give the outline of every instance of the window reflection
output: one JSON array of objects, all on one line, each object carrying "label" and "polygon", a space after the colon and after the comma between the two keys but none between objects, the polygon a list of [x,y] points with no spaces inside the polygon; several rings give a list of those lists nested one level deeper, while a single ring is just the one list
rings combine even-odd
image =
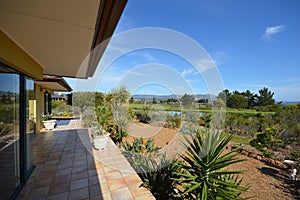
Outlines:
[{"label": "window reflection", "polygon": [[34,81],[28,78],[26,78],[26,135],[27,155],[27,172],[33,165],[33,154],[34,156],[33,150],[33,146],[35,130],[36,119],[35,112],[35,107],[36,105],[34,91]]},{"label": "window reflection", "polygon": [[6,183],[4,184],[0,184],[0,198],[8,199],[15,190],[20,183],[19,152],[19,96],[20,92],[19,85],[20,76],[14,71],[4,67],[0,65],[0,170],[0,183]]}]

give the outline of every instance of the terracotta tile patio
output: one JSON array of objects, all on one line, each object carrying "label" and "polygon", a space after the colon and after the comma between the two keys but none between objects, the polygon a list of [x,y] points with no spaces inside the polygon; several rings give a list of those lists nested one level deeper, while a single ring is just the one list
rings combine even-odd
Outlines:
[{"label": "terracotta tile patio", "polygon": [[142,182],[115,144],[109,138],[106,148],[102,150],[97,150],[93,149],[88,136],[87,130],[78,128],[76,121],[62,121],[54,131],[42,132],[37,134],[35,138],[35,144],[34,148],[35,156],[35,163],[36,167],[29,179],[19,194],[17,199],[57,199],[61,200],[68,199],[72,200],[89,199],[110,199],[115,200],[138,199],[155,199],[147,189],[138,187]]}]

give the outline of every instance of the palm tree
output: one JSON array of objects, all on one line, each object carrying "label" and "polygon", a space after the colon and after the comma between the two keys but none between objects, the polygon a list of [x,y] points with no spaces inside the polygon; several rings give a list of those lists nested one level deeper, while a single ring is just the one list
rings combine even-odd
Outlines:
[{"label": "palm tree", "polygon": [[206,129],[206,131],[198,131],[192,140],[186,137],[186,141],[183,145],[187,149],[185,154],[180,157],[184,160],[181,165],[181,171],[176,173],[182,178],[177,179],[181,188],[179,196],[185,199],[200,199],[204,200],[209,199],[244,199],[239,196],[249,188],[241,186],[242,179],[239,179],[237,175],[241,171],[232,171],[226,168],[230,165],[241,161],[234,152],[235,151],[223,152],[231,139],[231,136],[226,136],[218,132]]}]

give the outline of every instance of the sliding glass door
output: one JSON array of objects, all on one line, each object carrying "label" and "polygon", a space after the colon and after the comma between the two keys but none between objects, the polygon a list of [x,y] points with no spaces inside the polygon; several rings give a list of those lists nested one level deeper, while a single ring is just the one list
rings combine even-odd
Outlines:
[{"label": "sliding glass door", "polygon": [[36,117],[35,112],[35,108],[36,104],[35,103],[34,86],[34,82],[31,78],[27,78],[25,79],[26,83],[26,156],[26,173],[31,170],[31,168],[33,165],[34,151],[33,153],[34,144],[35,124]]},{"label": "sliding glass door", "polygon": [[33,141],[35,132],[35,118],[36,120],[35,107],[34,81],[24,75],[13,70],[0,62],[0,200],[5,200],[16,196],[17,192],[25,182],[33,168],[33,160],[34,156],[33,149],[34,145]]},{"label": "sliding glass door", "polygon": [[20,137],[19,126],[20,123],[19,118],[20,109],[19,102],[19,96],[20,92],[19,85],[20,76],[14,71],[0,66],[0,199],[9,199],[14,192],[20,184],[20,156],[19,154],[20,150],[19,135]]}]

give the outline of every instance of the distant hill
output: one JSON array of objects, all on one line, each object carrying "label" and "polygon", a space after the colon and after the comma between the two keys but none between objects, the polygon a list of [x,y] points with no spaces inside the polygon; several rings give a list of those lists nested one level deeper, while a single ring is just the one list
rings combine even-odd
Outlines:
[{"label": "distant hill", "polygon": [[284,101],[281,103],[284,107],[285,106],[296,104],[299,104],[300,102],[298,101],[299,102],[295,101]]},{"label": "distant hill", "polygon": [[[132,95],[132,96],[135,100],[148,101],[152,101],[154,97],[156,100],[157,101],[165,101],[169,99],[179,99],[184,95],[152,95],[140,94]],[[211,101],[215,101],[216,100],[216,96],[215,95],[207,94],[196,94],[195,96],[195,100],[203,99],[207,99]]]}]

